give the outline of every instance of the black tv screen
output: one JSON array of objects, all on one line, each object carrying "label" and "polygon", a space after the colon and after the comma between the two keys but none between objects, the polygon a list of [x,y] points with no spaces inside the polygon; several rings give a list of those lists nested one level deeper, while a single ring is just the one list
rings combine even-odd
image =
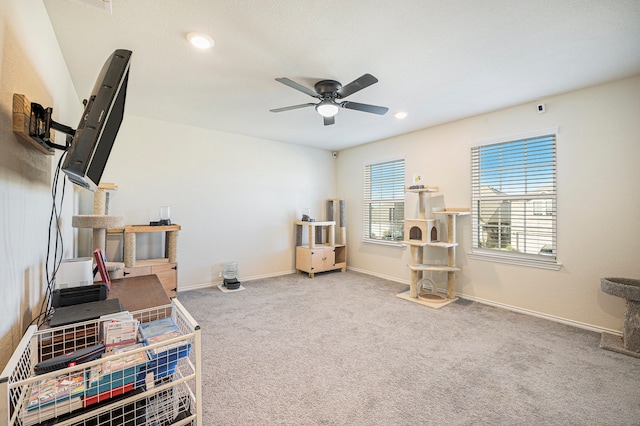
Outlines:
[{"label": "black tv screen", "polygon": [[97,189],[123,118],[129,72],[130,60],[132,52],[128,50],[118,49],[108,58],[100,72],[94,86],[90,97],[87,101],[83,114],[65,158],[62,168],[71,182],[93,191]]}]

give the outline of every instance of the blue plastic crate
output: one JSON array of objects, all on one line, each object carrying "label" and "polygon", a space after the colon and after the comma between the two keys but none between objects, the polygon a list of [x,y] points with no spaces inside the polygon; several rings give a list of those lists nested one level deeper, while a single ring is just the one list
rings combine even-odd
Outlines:
[{"label": "blue plastic crate", "polygon": [[[153,373],[153,380],[157,380],[174,373],[180,358],[189,356],[191,348],[191,343],[179,341],[177,342],[147,350],[149,361],[145,368],[141,369],[138,379],[137,386],[144,382],[147,374]],[[150,345],[161,342],[162,340],[171,339],[183,334],[171,318],[165,318],[163,319],[141,324],[139,329],[141,337],[145,345]]]},{"label": "blue plastic crate", "polygon": [[[139,351],[133,352],[128,356],[123,354],[128,350],[115,351],[114,355],[120,355],[112,360],[106,357],[104,363],[94,367],[90,371],[85,392],[86,396],[91,396],[117,388],[136,381],[138,376],[146,367],[148,363],[148,356],[146,351]],[[128,349],[129,351],[142,347],[142,345],[134,345],[136,346]]]}]

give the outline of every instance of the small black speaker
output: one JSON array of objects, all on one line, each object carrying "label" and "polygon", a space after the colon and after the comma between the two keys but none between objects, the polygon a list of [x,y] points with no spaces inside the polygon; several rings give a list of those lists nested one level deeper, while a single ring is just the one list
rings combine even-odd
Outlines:
[{"label": "small black speaker", "polygon": [[91,302],[97,301],[106,300],[108,295],[108,289],[107,284],[97,284],[66,288],[54,290],[52,297],[52,307],[56,308]]}]

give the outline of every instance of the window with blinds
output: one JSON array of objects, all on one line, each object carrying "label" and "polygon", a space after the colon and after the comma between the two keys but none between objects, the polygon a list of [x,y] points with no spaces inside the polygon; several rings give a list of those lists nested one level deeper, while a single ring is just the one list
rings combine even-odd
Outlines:
[{"label": "window with blinds", "polygon": [[472,170],[472,244],[474,253],[487,253],[497,258],[526,259],[537,262],[556,263],[556,133],[541,136],[475,147],[471,150]]},{"label": "window with blinds", "polygon": [[404,160],[396,160],[381,163],[366,165],[364,171],[364,202],[363,241],[402,241],[404,237],[404,197],[405,175]]}]

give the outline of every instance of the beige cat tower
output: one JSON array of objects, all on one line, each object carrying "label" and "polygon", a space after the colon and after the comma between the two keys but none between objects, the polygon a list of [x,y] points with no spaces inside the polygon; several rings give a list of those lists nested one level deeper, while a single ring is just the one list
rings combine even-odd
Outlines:
[{"label": "beige cat tower", "polygon": [[[109,191],[115,191],[119,188],[114,183],[100,183],[94,195],[93,215],[76,215],[72,217],[72,226],[75,228],[87,228],[93,230],[93,246],[92,250],[101,249],[105,254],[107,229],[110,228],[124,227],[124,221],[123,216],[119,215],[108,215],[108,205]],[[124,268],[124,263],[120,262],[106,262],[107,271],[110,273]]]},{"label": "beige cat tower", "polygon": [[[411,272],[410,287],[409,291],[398,294],[400,298],[434,308],[440,308],[458,300],[455,294],[455,274],[461,270],[456,264],[456,247],[458,246],[456,232],[456,222],[458,217],[469,215],[470,211],[466,208],[431,209],[432,214],[443,219],[427,218],[427,197],[432,193],[439,192],[439,187],[421,186],[417,188],[409,187],[404,192],[418,194],[418,201],[419,219],[405,219],[404,235],[405,239],[402,243],[410,247],[410,262],[408,266]],[[435,263],[424,263],[425,247],[444,249],[447,251],[447,264]],[[442,293],[436,288],[436,284],[430,276],[432,272],[447,273],[447,286],[446,293]],[[446,224],[446,240],[441,234],[440,223]],[[425,284],[430,284],[431,290],[425,290]]]}]

